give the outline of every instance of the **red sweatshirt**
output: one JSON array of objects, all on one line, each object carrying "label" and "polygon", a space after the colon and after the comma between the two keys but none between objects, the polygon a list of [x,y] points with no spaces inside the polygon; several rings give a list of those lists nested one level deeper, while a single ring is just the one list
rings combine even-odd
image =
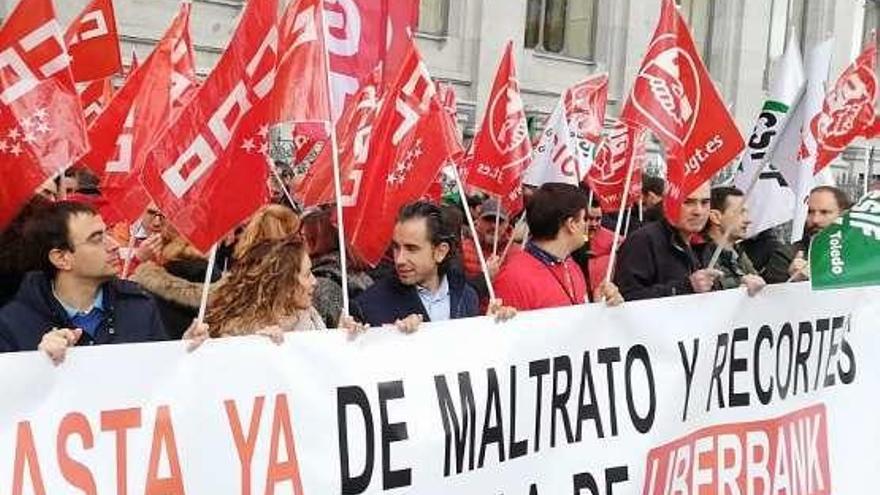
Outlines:
[{"label": "red sweatshirt", "polygon": [[511,255],[494,281],[497,296],[503,300],[504,305],[512,306],[520,310],[528,310],[575,305],[586,302],[586,283],[582,272],[576,263],[569,257],[562,262],[533,245],[529,245],[526,249]]}]

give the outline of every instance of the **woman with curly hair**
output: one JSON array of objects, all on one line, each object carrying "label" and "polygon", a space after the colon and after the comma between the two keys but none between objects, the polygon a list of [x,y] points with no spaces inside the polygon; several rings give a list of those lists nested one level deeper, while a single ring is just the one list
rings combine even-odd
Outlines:
[{"label": "woman with curly hair", "polygon": [[211,336],[216,337],[259,334],[271,337],[277,342],[283,332],[327,329],[324,322],[311,303],[316,283],[311,271],[311,263],[305,245],[301,240],[295,238],[261,242],[243,252],[224,282],[212,295],[206,321],[209,325]]},{"label": "woman with curly hair", "polygon": [[233,257],[236,262],[257,245],[265,241],[272,240],[289,239],[299,231],[301,223],[299,215],[288,207],[283,205],[271,204],[263,207],[253,215],[244,228],[235,246]]}]

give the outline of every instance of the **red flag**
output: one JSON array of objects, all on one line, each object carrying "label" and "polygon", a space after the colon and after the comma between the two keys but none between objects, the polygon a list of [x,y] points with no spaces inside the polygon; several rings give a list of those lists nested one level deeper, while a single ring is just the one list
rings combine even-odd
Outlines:
[{"label": "red flag", "polygon": [[122,219],[129,222],[136,220],[150,203],[150,198],[140,181],[140,172],[147,152],[195,91],[195,76],[188,33],[191,4],[184,2],[174,20],[145,64],[130,77],[104,113],[99,116],[88,131],[94,148],[82,161],[100,177],[102,192],[117,209]]},{"label": "red flag", "polygon": [[453,119],[457,118],[458,110],[457,95],[452,85],[444,82],[437,82],[436,85],[438,97],[444,109]]},{"label": "red flag", "polygon": [[[360,88],[352,104],[347,108],[337,124],[338,157],[343,193],[343,205],[351,205],[356,201],[360,188],[364,165],[369,157],[370,147],[370,139],[379,107],[378,91],[379,79],[378,73],[374,72],[371,81]],[[329,147],[324,145],[295,192],[306,207],[336,203],[332,157]]]},{"label": "red flag", "polygon": [[172,224],[199,250],[208,251],[215,243],[268,200],[268,132],[272,117],[271,97],[274,86],[278,44],[277,18],[278,0],[250,0],[247,4],[235,33],[213,72],[202,85],[195,96],[183,109],[173,128],[163,134],[147,156],[141,178],[147,190]]},{"label": "red flag", "polygon": [[472,167],[468,174],[468,184],[490,193],[502,197],[521,187],[523,173],[531,156],[532,148],[515,68],[512,40],[508,42],[494,82],[481,128],[474,141],[474,153]]},{"label": "red flag", "polygon": [[64,37],[72,60],[71,69],[75,82],[93,81],[110,77],[122,71],[122,63],[115,15],[112,0],[92,0],[89,4],[70,25]]},{"label": "red flag", "polygon": [[323,16],[323,0],[297,0],[289,5],[280,23],[280,45],[276,87],[274,98],[277,111],[276,122],[312,122],[319,121],[328,122],[332,121],[329,97],[327,57]]},{"label": "red flag", "polygon": [[619,118],[631,125],[650,128],[667,149],[667,189],[664,206],[669,219],[676,219],[682,202],[691,192],[707,181],[737,156],[744,147],[744,141],[699,56],[685,22],[671,0],[663,0],[660,19],[627,102]]},{"label": "red flag", "polygon": [[608,73],[600,73],[589,77],[567,89],[563,97],[564,105],[569,127],[577,133],[578,137],[597,144],[601,141],[605,118],[608,93]]},{"label": "red flag", "polygon": [[80,158],[89,149],[80,102],[70,72],[69,59],[51,0],[21,0],[0,28],[0,177],[0,229],[7,224],[23,204],[29,200],[38,186]]},{"label": "red flag", "polygon": [[632,164],[633,169],[632,178],[627,202],[625,206],[631,206],[637,202],[641,194],[641,176],[646,158],[646,136],[644,131],[627,125],[621,122],[615,122],[597,150],[595,161],[586,178],[587,184],[597,197],[604,212],[614,212],[623,209],[622,201],[627,172]]},{"label": "red flag", "polygon": [[818,173],[843,151],[855,138],[861,136],[872,137],[878,84],[875,72],[875,61],[877,54],[877,47],[873,39],[856,60],[846,69],[826,96],[823,105],[822,112],[815,116],[810,124],[810,131],[814,134],[817,144],[817,156],[814,173]]},{"label": "red flag", "polygon": [[77,88],[80,98],[85,119],[88,124],[92,123],[108,105],[112,98],[113,94],[112,82],[109,78],[89,82],[77,84]]},{"label": "red flag", "polygon": [[333,99],[333,115],[338,118],[366,79],[378,68],[382,68],[386,85],[392,83],[407,50],[418,21],[419,0],[325,0],[325,17],[327,24]]},{"label": "red flag", "polygon": [[385,97],[372,134],[369,158],[365,166],[362,184],[354,205],[345,211],[345,230],[353,251],[364,261],[374,265],[380,260],[390,242],[396,217],[402,206],[423,196],[434,181],[441,168],[462,151],[449,127],[449,118],[436,96],[435,87],[416,47],[412,44],[411,50],[393,87]]},{"label": "red flag", "polygon": [[325,148],[329,145],[329,135],[326,122],[301,122],[299,123],[294,123],[292,130],[293,144],[292,167],[300,173],[309,171],[323,153]]}]

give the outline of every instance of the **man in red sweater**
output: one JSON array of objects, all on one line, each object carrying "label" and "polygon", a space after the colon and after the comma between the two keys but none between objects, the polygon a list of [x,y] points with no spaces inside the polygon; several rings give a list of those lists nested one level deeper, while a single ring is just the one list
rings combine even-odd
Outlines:
[{"label": "man in red sweater", "polygon": [[[547,183],[537,189],[527,208],[526,217],[532,240],[519,252],[512,255],[496,278],[495,287],[497,295],[505,304],[520,310],[527,310],[583,304],[589,301],[586,282],[582,272],[570,255],[585,243],[587,198],[576,186],[558,183]],[[624,301],[615,285],[603,282],[592,295],[594,300],[603,300],[611,306],[620,304]]]}]

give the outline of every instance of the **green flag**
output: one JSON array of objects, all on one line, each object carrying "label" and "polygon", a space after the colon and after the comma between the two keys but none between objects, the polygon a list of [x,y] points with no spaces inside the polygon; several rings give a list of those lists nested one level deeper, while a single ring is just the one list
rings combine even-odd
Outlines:
[{"label": "green flag", "polygon": [[810,251],[810,258],[812,287],[818,290],[873,285],[880,285],[880,191],[873,191],[864,196],[854,207],[813,239]]}]

